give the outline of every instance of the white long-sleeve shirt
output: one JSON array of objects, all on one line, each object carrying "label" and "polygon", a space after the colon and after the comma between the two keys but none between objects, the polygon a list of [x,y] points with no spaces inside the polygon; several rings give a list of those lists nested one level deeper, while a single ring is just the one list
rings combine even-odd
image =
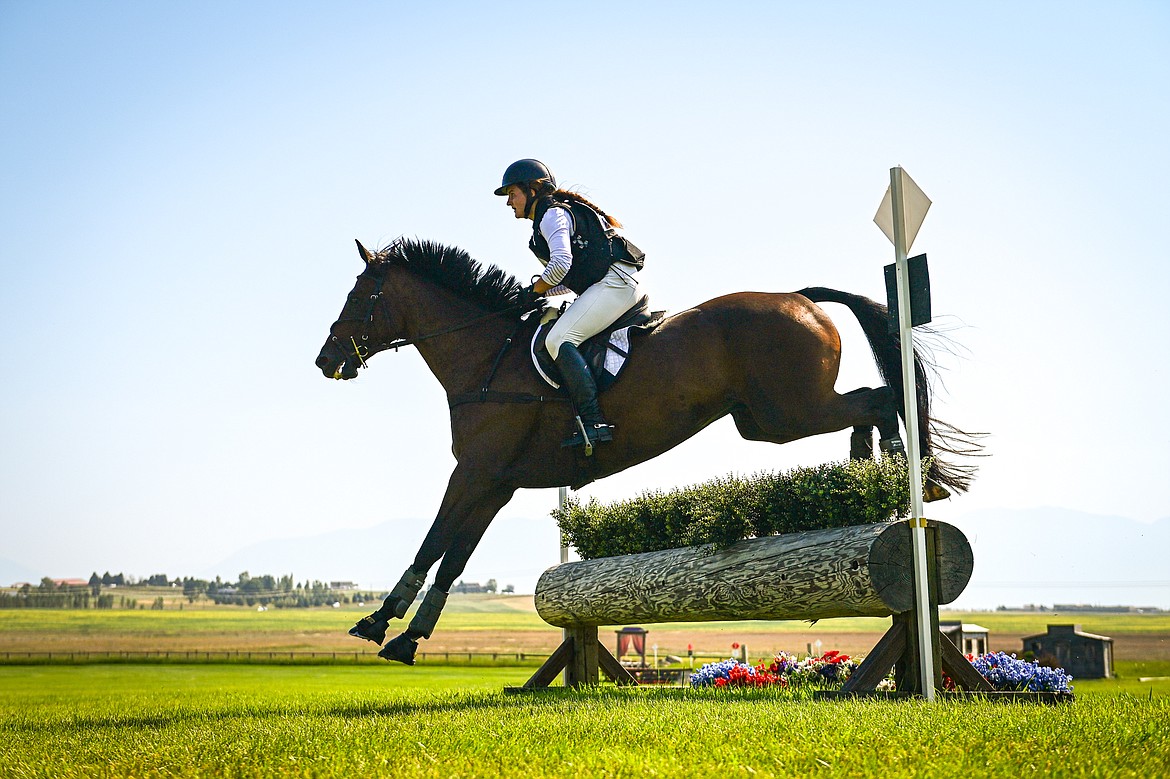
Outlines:
[{"label": "white long-sleeve shirt", "polygon": [[542,218],[539,227],[541,233],[549,247],[550,257],[541,276],[542,280],[553,287],[543,294],[547,296],[566,294],[572,291],[560,283],[570,269],[573,261],[570,241],[573,229],[573,220],[568,208],[549,207]]}]

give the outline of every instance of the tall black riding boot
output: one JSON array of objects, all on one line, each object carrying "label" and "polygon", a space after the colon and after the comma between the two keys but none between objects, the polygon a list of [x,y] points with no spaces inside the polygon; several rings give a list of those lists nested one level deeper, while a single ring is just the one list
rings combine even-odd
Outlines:
[{"label": "tall black riding boot", "polygon": [[[563,379],[563,383],[576,409],[580,424],[571,437],[562,442],[563,446],[585,446],[587,454],[591,453],[593,444],[612,440],[613,427],[606,422],[601,413],[597,398],[597,387],[585,361],[576,346],[569,343],[562,343],[555,361]],[[583,426],[585,435],[581,435]]]}]

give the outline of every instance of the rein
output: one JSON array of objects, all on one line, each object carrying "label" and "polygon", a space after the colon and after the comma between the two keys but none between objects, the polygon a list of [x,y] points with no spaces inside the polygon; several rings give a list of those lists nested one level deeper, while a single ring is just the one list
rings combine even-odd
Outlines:
[{"label": "rein", "polygon": [[[409,338],[399,338],[379,343],[377,351],[392,349],[397,352],[401,347],[413,345],[426,340],[466,329],[488,319],[523,308],[525,304],[516,304],[507,308],[485,314],[443,329]],[[364,316],[336,320],[330,330],[342,323],[359,321],[364,322],[367,328],[372,324],[379,304],[387,305],[382,293],[385,278],[385,274],[378,274],[376,287],[374,293],[370,295],[368,308]],[[353,347],[353,355],[357,357],[362,368],[366,367],[365,359],[370,353],[369,347],[364,344],[359,344],[354,336],[350,336],[350,341]],[[368,334],[363,332],[360,336],[362,342],[368,341]],[[523,313],[525,314],[537,309],[533,307]],[[337,336],[332,336],[335,342]]]},{"label": "rein", "polygon": [[[477,317],[463,323],[440,330],[410,338],[401,338],[381,344],[383,348],[397,351],[400,347],[413,345],[425,340],[465,329],[485,320],[524,307],[518,304],[507,308]],[[507,341],[511,342],[511,336]]]},{"label": "rein", "polygon": [[[449,408],[470,403],[524,403],[558,401],[569,401],[565,396],[491,390],[490,386],[503,359],[525,321],[524,316],[540,309],[536,306],[520,303],[503,309],[478,316],[458,324],[410,338],[398,338],[378,344],[377,351],[393,349],[396,353],[401,347],[414,345],[426,340],[464,330],[488,319],[520,309],[525,309],[514,330],[506,339],[479,391],[463,393],[449,397]],[[363,322],[366,330],[372,325],[380,303],[384,306],[388,305],[383,297],[382,290],[386,276],[379,273],[374,293],[369,296],[369,305],[364,315],[336,320],[330,330],[343,322]],[[362,368],[367,367],[365,360],[371,353],[369,346],[365,344],[369,338],[368,333],[362,332],[359,337],[363,343],[359,343],[356,336],[350,336],[352,351]],[[334,343],[338,340],[334,334]]]}]

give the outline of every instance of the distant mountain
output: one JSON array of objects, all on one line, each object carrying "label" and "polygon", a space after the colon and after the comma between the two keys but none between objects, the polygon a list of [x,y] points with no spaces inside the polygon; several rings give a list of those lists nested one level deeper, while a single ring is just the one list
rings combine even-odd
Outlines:
[{"label": "distant mountain", "polygon": [[[945,519],[965,532],[974,549],[975,565],[972,582],[952,607],[976,609],[1039,604],[1073,603],[1170,607],[1170,517],[1152,523],[1057,508],[982,510]],[[199,575],[234,579],[240,573],[283,575],[291,572],[299,582],[308,579],[354,581],[373,590],[392,587],[413,556],[431,522],[395,519],[367,529],[338,530],[310,537],[264,541],[239,550]],[[461,578],[470,582],[495,578],[501,587],[512,583],[518,592],[532,592],[539,575],[558,560],[558,535],[553,519],[500,518],[493,523]]]},{"label": "distant mountain", "polygon": [[25,582],[36,584],[45,576],[51,574],[39,573],[25,566],[11,560],[0,558],[0,586],[9,586],[16,583]]},{"label": "distant mountain", "polygon": [[1079,604],[1153,606],[1170,609],[1170,516],[1149,524],[1124,517],[1096,515],[1067,509],[1046,507],[1031,509],[997,509],[981,510],[945,520],[964,531],[973,546],[975,565],[972,581],[955,605],[988,607],[1032,604]]},{"label": "distant mountain", "polygon": [[[278,539],[256,543],[242,549],[195,575],[211,578],[217,575],[234,580],[242,570],[255,575],[270,574],[276,576],[292,573],[296,580],[352,581],[364,588],[383,590],[393,586],[410,563],[430,526],[432,520],[392,520],[367,529],[343,529],[309,537]],[[530,519],[499,517],[492,523],[460,579],[481,584],[494,577],[501,589],[510,583],[519,592],[532,592],[541,573],[559,561],[559,533],[552,518]]]}]

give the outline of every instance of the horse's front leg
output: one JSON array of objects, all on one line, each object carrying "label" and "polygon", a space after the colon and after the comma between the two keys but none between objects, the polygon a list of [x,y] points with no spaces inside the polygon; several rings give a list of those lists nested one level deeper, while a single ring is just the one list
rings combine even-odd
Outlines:
[{"label": "horse's front leg", "polygon": [[[430,568],[441,558],[442,562],[437,573],[435,582],[425,595],[407,630],[386,644],[379,653],[380,657],[413,665],[418,639],[430,637],[446,602],[450,587],[463,571],[470,556],[494,517],[512,497],[516,487],[503,485],[490,474],[458,466],[451,478],[439,513],[417,554],[414,562],[404,575],[403,581],[410,580],[413,591],[407,593],[411,598],[404,605],[393,591],[381,609],[363,620],[373,619],[383,639],[390,615],[401,618],[418,592]],[[364,623],[359,622],[355,630]]]}]

